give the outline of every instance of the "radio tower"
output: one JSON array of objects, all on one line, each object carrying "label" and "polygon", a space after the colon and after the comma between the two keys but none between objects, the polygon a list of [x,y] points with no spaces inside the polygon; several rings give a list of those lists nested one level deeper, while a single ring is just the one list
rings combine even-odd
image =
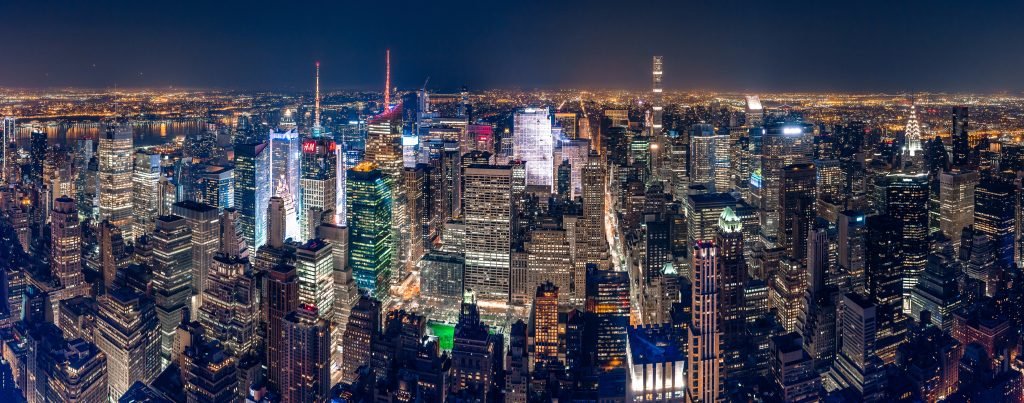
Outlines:
[{"label": "radio tower", "polygon": [[384,112],[388,111],[390,108],[390,51],[388,48],[386,51],[386,78],[384,94]]},{"label": "radio tower", "polygon": [[313,136],[318,137],[321,132],[320,105],[319,77],[319,71],[320,63],[317,61],[315,65],[316,67],[315,94],[315,104],[314,117]]}]

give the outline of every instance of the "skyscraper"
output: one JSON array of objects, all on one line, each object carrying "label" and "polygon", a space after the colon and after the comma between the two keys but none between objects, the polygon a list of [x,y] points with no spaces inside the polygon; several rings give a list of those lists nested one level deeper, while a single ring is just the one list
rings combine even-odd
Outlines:
[{"label": "skyscraper", "polygon": [[120,228],[128,240],[134,240],[133,229],[132,192],[132,176],[133,166],[132,162],[133,140],[131,128],[127,126],[110,126],[99,136],[97,156],[99,163],[99,221],[108,220],[112,224]]},{"label": "skyscraper", "polygon": [[509,282],[512,208],[510,191],[512,180],[511,167],[474,165],[464,170],[465,186],[465,221],[466,225],[465,246],[466,263],[465,268],[465,288],[476,293],[482,301],[506,303],[509,297]]},{"label": "skyscraper", "polygon": [[333,258],[331,246],[322,240],[314,238],[295,248],[297,274],[299,283],[299,302],[300,306],[308,305],[316,308],[315,311],[327,321],[332,320],[334,297]]},{"label": "skyscraper", "polygon": [[57,296],[52,296],[54,305],[61,300],[79,296],[86,295],[88,291],[82,271],[82,232],[74,200],[66,196],[56,199],[51,217],[51,236],[50,259],[52,274],[59,282],[62,289]]},{"label": "skyscraper", "polygon": [[134,233],[136,237],[153,232],[154,227],[154,220],[159,214],[158,186],[160,177],[161,163],[160,154],[141,152],[136,152],[132,177],[133,194],[132,198],[134,221]]},{"label": "skyscraper", "polygon": [[940,191],[939,190],[940,200],[939,212],[940,220],[940,229],[945,236],[952,240],[955,250],[959,251],[963,229],[968,227],[974,223],[975,187],[978,182],[979,174],[975,171],[963,171],[955,170],[939,173]]},{"label": "skyscraper", "polygon": [[344,336],[342,346],[345,356],[342,366],[342,378],[344,382],[351,383],[358,379],[358,371],[359,367],[370,362],[372,352],[371,348],[376,336],[380,330],[381,312],[381,307],[378,301],[363,295],[352,309]]},{"label": "skyscraper", "polygon": [[242,234],[250,251],[255,251],[267,241],[267,222],[266,214],[271,194],[271,151],[267,142],[255,144],[245,144],[235,145],[235,206],[241,215],[240,225]]},{"label": "skyscraper", "polygon": [[711,241],[699,241],[694,244],[691,256],[691,269],[693,273],[691,310],[691,321],[687,329],[688,333],[689,367],[687,373],[687,394],[691,402],[714,402],[720,399],[722,378],[721,365],[722,364],[719,292],[719,280],[718,247]]},{"label": "skyscraper", "polygon": [[765,126],[761,140],[761,157],[759,165],[759,180],[755,182],[752,177],[753,192],[755,197],[759,202],[760,222],[763,234],[770,240],[774,241],[780,234],[785,218],[781,211],[782,172],[784,167],[789,165],[810,162],[813,151],[813,128],[810,124],[798,123],[777,123]]},{"label": "skyscraper", "polygon": [[349,235],[348,261],[358,287],[367,291],[375,298],[381,301],[388,300],[392,277],[392,260],[394,256],[392,237],[392,206],[390,182],[385,179],[382,172],[369,162],[364,162],[349,170],[347,184],[347,192]]},{"label": "skyscraper", "polygon": [[587,287],[585,309],[587,321],[586,330],[588,332],[585,350],[592,351],[594,359],[593,366],[602,371],[606,372],[625,367],[626,361],[627,328],[630,322],[630,280],[627,272],[598,269],[595,264],[588,264],[586,283]]},{"label": "skyscraper", "polygon": [[729,190],[731,183],[729,179],[730,155],[729,149],[730,145],[729,136],[724,134],[716,134],[713,126],[709,124],[697,124],[690,127],[690,166],[688,171],[691,175],[689,183],[708,184],[714,185],[714,190],[718,192],[725,192]]},{"label": "skyscraper", "polygon": [[126,288],[116,288],[100,298],[97,319],[96,343],[101,351],[107,356],[108,394],[111,400],[119,398],[137,381],[147,383],[151,381],[159,374],[161,366],[161,346],[157,318],[150,300]]},{"label": "skyscraper", "polygon": [[558,309],[559,287],[549,282],[546,282],[535,288],[535,296],[530,319],[530,329],[532,345],[530,368],[538,364],[553,362],[564,362],[565,358],[564,346],[560,330]]},{"label": "skyscraper", "polygon": [[971,153],[968,132],[968,108],[965,106],[957,106],[952,108],[952,125],[950,130],[952,141],[952,145],[951,162],[954,167],[967,168],[971,167],[970,155]]},{"label": "skyscraper", "polygon": [[905,226],[899,219],[887,215],[869,216],[867,222],[866,247],[866,287],[867,293],[877,312],[877,342],[871,344],[877,347],[879,357],[890,363],[895,357],[895,349],[904,339],[902,308],[902,294],[903,288],[901,260],[903,240],[902,230]]},{"label": "skyscraper", "polygon": [[172,208],[173,214],[185,219],[191,231],[192,255],[191,273],[192,287],[192,301],[190,311],[197,312],[202,303],[202,299],[208,279],[208,275],[213,257],[219,247],[220,235],[220,219],[218,209],[212,206],[192,201],[174,203]]},{"label": "skyscraper", "polygon": [[161,367],[165,367],[173,361],[172,353],[175,342],[176,330],[185,317],[191,296],[192,276],[192,251],[191,230],[185,219],[177,216],[161,216],[156,218],[154,231],[150,238],[153,245],[153,294],[156,305],[156,314],[159,322]]},{"label": "skyscraper", "polygon": [[282,401],[287,402],[327,401],[331,389],[329,369],[330,345],[329,323],[323,319],[323,315],[313,305],[301,305],[298,309],[288,314],[283,321],[283,338],[287,354],[283,354],[281,362],[275,363],[283,368],[281,385]]},{"label": "skyscraper", "polygon": [[651,136],[660,135],[662,130],[663,107],[662,84],[663,69],[662,62],[662,56],[653,56],[652,63],[653,70],[652,77],[652,105],[653,114]]},{"label": "skyscraper", "polygon": [[807,255],[807,239],[810,228],[816,215],[816,170],[814,165],[809,163],[787,165],[782,168],[781,193],[781,216],[783,220],[779,234],[779,245],[785,248],[788,254],[802,264],[806,263]]},{"label": "skyscraper", "polygon": [[284,337],[285,316],[298,309],[298,280],[294,266],[282,265],[274,266],[268,273],[265,281],[266,293],[263,297],[263,309],[267,323],[267,348],[266,352],[268,381],[270,385],[280,390],[284,390],[285,386],[284,372],[290,369],[281,366],[285,358],[284,356],[290,354],[289,346]]},{"label": "skyscraper", "polygon": [[744,240],[741,221],[731,207],[726,207],[719,218],[718,231],[715,241],[717,248],[716,270],[719,277],[718,287],[719,291],[718,299],[720,320],[719,326],[722,332],[721,348],[725,375],[739,371],[743,364],[740,351],[746,320],[744,300],[744,288],[747,283],[747,267],[744,257]]},{"label": "skyscraper", "polygon": [[14,164],[8,153],[9,146],[16,138],[16,122],[14,117],[7,116],[0,119],[0,183],[6,185],[12,181],[8,178],[10,166]]},{"label": "skyscraper", "polygon": [[[927,174],[891,174],[886,178],[889,182],[886,186],[886,213],[902,222],[902,241],[900,247],[902,255],[902,311],[908,314],[910,309],[909,300],[910,292],[917,283],[926,263],[929,245],[928,234],[928,204],[930,191]],[[884,317],[882,305],[880,304],[880,317]],[[883,355],[883,359],[890,362],[887,357]]]},{"label": "skyscraper", "polygon": [[[300,193],[301,161],[302,153],[301,144],[297,132],[293,129],[285,131],[271,131],[270,136],[271,195],[284,198],[287,194],[292,203],[297,203],[301,200]],[[299,224],[296,216],[286,218],[287,238],[299,239]]]},{"label": "skyscraper", "polygon": [[986,235],[990,237],[995,251],[997,265],[1001,268],[1009,268],[1014,266],[1014,242],[1016,221],[1015,208],[1015,203],[1017,196],[1017,189],[1009,184],[992,180],[987,180],[978,184],[975,190],[974,227],[977,233]]},{"label": "skyscraper", "polygon": [[300,183],[301,197],[299,217],[301,230],[299,240],[304,241],[315,237],[315,230],[321,219],[321,215],[329,211],[333,214],[337,214],[336,208],[338,192],[336,179],[337,171],[337,150],[336,143],[332,140],[324,138],[305,139],[302,144],[302,173]]},{"label": "skyscraper", "polygon": [[554,138],[552,134],[552,120],[549,108],[524,108],[515,112],[513,124],[513,146],[514,158],[526,161],[527,185],[546,186],[550,188],[554,185],[553,177],[554,171]]}]

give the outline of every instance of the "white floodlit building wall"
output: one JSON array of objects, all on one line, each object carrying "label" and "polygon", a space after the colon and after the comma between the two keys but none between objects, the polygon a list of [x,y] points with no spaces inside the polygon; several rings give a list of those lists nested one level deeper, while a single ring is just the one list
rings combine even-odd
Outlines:
[{"label": "white floodlit building wall", "polygon": [[527,185],[536,185],[552,187],[554,183],[553,178],[554,165],[553,161],[554,147],[554,137],[552,133],[552,121],[550,112],[548,108],[525,108],[515,112],[513,126],[513,152],[515,158],[526,161]]}]

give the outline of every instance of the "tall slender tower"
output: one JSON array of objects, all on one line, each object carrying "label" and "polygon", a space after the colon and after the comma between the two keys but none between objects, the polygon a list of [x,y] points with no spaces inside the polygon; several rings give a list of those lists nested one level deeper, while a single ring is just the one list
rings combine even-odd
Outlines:
[{"label": "tall slender tower", "polygon": [[112,224],[120,228],[126,240],[134,240],[132,235],[134,218],[132,208],[132,161],[133,139],[130,127],[124,126],[111,126],[105,132],[101,134],[98,142],[99,200],[99,221],[108,220]]},{"label": "tall slender tower", "polygon": [[390,51],[388,48],[386,51],[386,76],[384,94],[384,110],[385,112],[390,109]]},{"label": "tall slender tower", "polygon": [[314,125],[312,131],[313,137],[319,137],[322,130],[320,116],[320,102],[319,79],[319,71],[320,63],[316,61],[315,86],[315,94],[314,117]]},{"label": "tall slender tower", "polygon": [[653,121],[651,135],[660,134],[662,129],[663,100],[662,93],[662,76],[663,72],[662,67],[662,56],[653,56],[652,97]]},{"label": "tall slender tower", "polygon": [[721,332],[719,325],[720,318],[718,282],[721,278],[717,261],[719,249],[713,241],[699,241],[694,244],[691,257],[691,269],[693,273],[692,302],[693,310],[691,322],[688,328],[690,345],[687,394],[692,402],[717,402],[720,398],[722,353],[720,340]]}]

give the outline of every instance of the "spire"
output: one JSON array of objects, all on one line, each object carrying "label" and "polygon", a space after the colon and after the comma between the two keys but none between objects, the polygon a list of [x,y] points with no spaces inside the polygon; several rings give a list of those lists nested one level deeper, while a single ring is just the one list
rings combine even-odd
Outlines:
[{"label": "spire", "polygon": [[315,95],[314,125],[314,134],[319,135],[320,130],[321,126],[320,115],[320,100],[319,77],[319,71],[320,63],[317,61],[315,65],[316,67]]},{"label": "spire", "polygon": [[911,103],[909,116],[905,131],[905,137],[907,152],[910,156],[913,156],[922,150],[921,143],[921,131],[919,123],[916,116],[916,112],[914,103],[912,99]]},{"label": "spire", "polygon": [[386,79],[384,93],[384,110],[387,111],[390,107],[390,51],[388,48],[386,51]]}]

